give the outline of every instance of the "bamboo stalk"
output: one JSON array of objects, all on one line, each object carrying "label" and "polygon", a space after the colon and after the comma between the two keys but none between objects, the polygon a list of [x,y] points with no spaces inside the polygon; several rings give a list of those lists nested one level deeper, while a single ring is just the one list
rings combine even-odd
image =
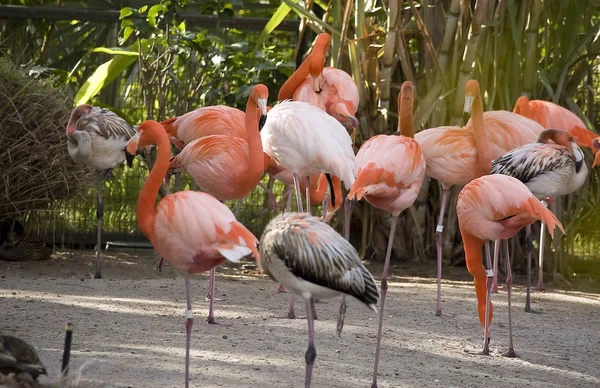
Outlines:
[{"label": "bamboo stalk", "polygon": [[450,49],[455,37],[459,18],[460,4],[460,0],[452,0],[450,5],[449,12],[446,20],[446,24],[442,41],[439,50],[439,59],[440,65],[442,72],[446,71],[449,59],[449,55]]},{"label": "bamboo stalk", "polygon": [[536,82],[538,55],[537,45],[538,29],[539,22],[542,6],[542,0],[532,0],[527,27],[526,32],[526,43],[525,62],[523,74],[523,85],[522,94],[531,98],[533,94]]}]

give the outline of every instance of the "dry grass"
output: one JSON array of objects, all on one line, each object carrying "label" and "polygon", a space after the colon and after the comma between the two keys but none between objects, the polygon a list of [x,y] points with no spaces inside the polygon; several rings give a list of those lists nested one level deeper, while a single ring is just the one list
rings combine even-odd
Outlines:
[{"label": "dry grass", "polygon": [[25,212],[46,208],[51,201],[69,197],[90,183],[92,176],[90,171],[74,164],[67,151],[65,132],[71,109],[71,100],[64,91],[53,86],[50,80],[30,77],[26,74],[26,70],[20,69],[6,60],[0,60],[0,145],[0,221],[17,218]]}]

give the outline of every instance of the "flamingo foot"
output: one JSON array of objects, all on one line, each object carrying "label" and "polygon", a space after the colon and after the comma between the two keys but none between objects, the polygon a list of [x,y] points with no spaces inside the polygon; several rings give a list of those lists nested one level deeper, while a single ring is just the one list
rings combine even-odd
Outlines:
[{"label": "flamingo foot", "polygon": [[278,292],[278,293],[282,294],[280,293],[288,293],[288,292],[282,284],[280,284]]},{"label": "flamingo foot", "polygon": [[538,283],[536,287],[536,290],[539,291],[544,291],[545,289],[543,285],[543,283]]},{"label": "flamingo foot", "polygon": [[487,339],[482,350],[474,354],[479,355],[483,355],[488,356],[490,355],[489,346],[491,339],[491,337],[487,337]]},{"label": "flamingo foot", "polygon": [[518,357],[514,350],[515,349],[510,348],[507,352],[503,353],[502,356],[507,357],[514,358]]},{"label": "flamingo foot", "polygon": [[[223,301],[226,299],[221,298],[213,297],[213,301]],[[205,301],[210,301],[211,299],[210,294],[206,296]]]},{"label": "flamingo foot", "polygon": [[207,324],[214,325],[223,326],[227,327],[228,326],[232,326],[232,324],[228,322],[219,322],[215,321],[214,316],[209,316],[206,321]]},{"label": "flamingo foot", "polygon": [[164,264],[164,258],[160,257],[156,265],[156,266],[155,270],[159,272],[163,272],[162,271]]},{"label": "flamingo foot", "polygon": [[447,318],[451,316],[450,315],[442,313],[441,309],[437,310],[436,308],[436,311],[435,316],[443,318]]},{"label": "flamingo foot", "polygon": [[95,274],[91,274],[91,273],[89,274],[91,279],[101,279],[102,277],[102,276],[100,272],[96,272]]}]

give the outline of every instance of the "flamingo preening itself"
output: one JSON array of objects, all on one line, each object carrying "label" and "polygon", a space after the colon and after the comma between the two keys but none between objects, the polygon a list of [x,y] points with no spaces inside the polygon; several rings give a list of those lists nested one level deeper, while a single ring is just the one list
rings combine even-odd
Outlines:
[{"label": "flamingo preening itself", "polygon": [[155,144],[159,147],[156,162],[140,193],[136,210],[138,223],[142,232],[150,241],[157,252],[174,267],[184,271],[187,307],[186,312],[186,352],[185,387],[189,387],[189,366],[190,338],[193,321],[193,315],[191,303],[189,275],[210,270],[227,260],[235,262],[252,253],[258,260],[257,238],[236,220],[232,212],[223,204],[209,194],[192,191],[182,191],[165,196],[155,208],[155,200],[163,179],[169,167],[170,149],[169,139],[162,125],[155,121],[149,120],[140,125],[136,134],[127,144],[127,151],[134,155],[138,148]]},{"label": "flamingo preening itself", "polygon": [[[186,145],[180,153],[171,159],[167,170],[182,168],[189,173],[192,178],[202,191],[221,201],[238,199],[246,197],[259,182],[263,175],[265,168],[264,164],[265,158],[261,143],[261,136],[259,132],[259,118],[266,113],[268,90],[264,84],[254,86],[248,98],[247,106],[244,118],[246,135],[242,137],[216,134],[197,138]],[[210,272],[209,291],[210,308],[207,321],[215,324],[213,307],[214,303],[215,271],[213,267]]]},{"label": "flamingo preening itself", "polygon": [[[377,387],[377,375],[380,352],[383,322],[384,303],[388,287],[387,280],[390,259],[398,217],[402,211],[411,206],[418,196],[424,177],[426,168],[425,159],[418,143],[414,140],[413,119],[413,84],[409,81],[405,81],[402,85],[398,98],[399,126],[400,136],[390,135],[380,135],[372,137],[362,145],[356,157],[356,164],[357,174],[347,198],[366,199],[370,204],[391,214],[392,220],[381,284],[381,300],[378,333],[372,387]],[[343,306],[340,311],[345,311]]]},{"label": "flamingo preening itself", "polygon": [[[548,129],[541,134],[537,142],[527,144],[511,151],[500,158],[493,161],[491,173],[507,175],[515,178],[524,183],[534,196],[541,200],[546,198],[567,195],[579,189],[584,183],[588,173],[584,160],[584,154],[575,141],[573,136],[568,132],[556,129]],[[527,289],[525,311],[530,312],[531,266],[532,247],[531,230],[531,225],[527,225],[526,232],[527,266]],[[494,277],[497,278],[497,255],[494,259]]]},{"label": "flamingo preening itself", "polygon": [[305,355],[306,365],[305,387],[310,387],[313,366],[316,356],[313,312],[315,299],[325,299],[335,297],[341,294],[353,296],[376,312],[379,299],[379,291],[373,277],[360,260],[354,247],[331,227],[320,219],[305,213],[285,213],[274,218],[267,224],[260,241],[260,257],[259,264],[263,271],[273,280],[284,285],[289,292],[303,297],[306,302],[308,329],[308,348]]},{"label": "flamingo preening itself", "polygon": [[[524,184],[515,178],[504,175],[497,174],[480,177],[467,184],[459,193],[457,205],[457,215],[464,246],[467,269],[474,279],[477,299],[478,313],[484,336],[484,345],[480,354],[489,355],[490,327],[493,309],[490,299],[492,280],[491,260],[488,254],[486,259],[487,269],[483,266],[481,253],[485,240],[505,240],[505,248],[508,248],[507,239],[513,236],[523,227],[539,220],[544,222],[553,237],[555,226],[565,233],[561,224],[552,212],[545,207],[530,191]],[[512,336],[511,294],[512,290],[512,276],[508,254],[508,249],[504,249],[507,274],[508,311],[509,349],[505,356],[515,357]]]},{"label": "flamingo preening itself", "polygon": [[69,154],[75,163],[85,165],[101,171],[97,180],[97,234],[96,257],[96,271],[92,278],[101,278],[101,261],[100,256],[103,213],[103,180],[107,178],[113,169],[127,159],[130,168],[133,162],[133,156],[128,155],[125,150],[128,140],[135,134],[135,130],[123,119],[107,109],[95,107],[84,103],[73,110],[66,130],[68,150]]}]

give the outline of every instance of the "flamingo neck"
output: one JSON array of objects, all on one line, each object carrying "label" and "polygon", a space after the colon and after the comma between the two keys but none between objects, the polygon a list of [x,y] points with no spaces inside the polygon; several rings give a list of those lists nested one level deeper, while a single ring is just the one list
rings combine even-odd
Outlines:
[{"label": "flamingo neck", "polygon": [[399,116],[399,130],[400,134],[406,137],[414,138],[413,115],[413,98],[410,96],[402,96],[401,101]]},{"label": "flamingo neck", "polygon": [[483,116],[483,109],[481,95],[479,91],[475,97],[472,107],[472,119],[473,131],[476,143],[476,147],[478,155],[479,176],[486,175],[490,173],[492,165],[492,160],[490,147],[485,130]]},{"label": "flamingo neck", "polygon": [[[485,267],[483,266],[482,259],[482,250],[484,241],[461,229],[461,232],[463,240],[467,269],[474,279],[478,309],[478,314],[482,328],[485,327],[485,308],[487,292],[486,277]],[[491,317],[491,310],[490,312],[490,319]]]},{"label": "flamingo neck", "polygon": [[249,167],[250,171],[249,178],[252,178],[252,181],[259,181],[265,170],[265,155],[263,151],[261,138],[259,130],[259,121],[260,111],[256,102],[255,98],[251,95],[248,100],[245,115],[245,123],[249,152]]},{"label": "flamingo neck", "polygon": [[[156,161],[152,169],[141,190],[136,208],[136,212],[139,226],[144,235],[152,242],[154,239],[154,228],[155,212],[154,210],[157,196],[163,179],[167,173],[170,156],[170,147],[168,138],[165,132],[159,133],[153,131],[152,136],[153,144],[156,144],[158,149]],[[145,131],[150,131],[153,129],[148,129]]]},{"label": "flamingo neck", "polygon": [[529,99],[525,96],[522,96],[517,99],[517,101],[513,110],[513,113],[515,113],[531,119],[531,112],[529,103]]},{"label": "flamingo neck", "polygon": [[292,99],[294,94],[296,90],[302,83],[310,73],[309,68],[309,58],[307,58],[296,70],[281,87],[278,94],[278,100],[281,101],[287,99]]}]

